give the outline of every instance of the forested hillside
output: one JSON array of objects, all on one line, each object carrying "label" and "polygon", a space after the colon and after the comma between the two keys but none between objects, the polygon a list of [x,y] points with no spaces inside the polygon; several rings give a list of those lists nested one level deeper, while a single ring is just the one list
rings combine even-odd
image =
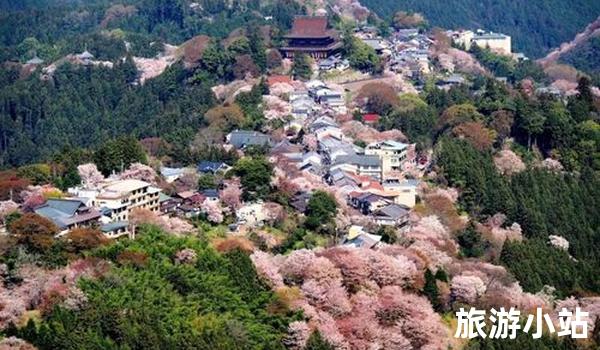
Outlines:
[{"label": "forested hillside", "polygon": [[597,84],[600,83],[600,35],[589,39],[574,48],[559,58],[559,61],[571,65],[581,71],[591,75],[593,79]]},{"label": "forested hillside", "polygon": [[548,50],[570,40],[588,24],[594,20],[600,13],[600,2],[592,0],[576,0],[570,1],[552,0],[548,1],[540,0],[519,1],[505,0],[486,0],[482,1],[474,0],[456,0],[447,2],[432,0],[365,0],[361,2],[382,17],[390,18],[392,14],[399,10],[419,12],[425,16],[431,25],[445,28],[464,27],[473,29],[482,28],[512,35],[515,51],[523,51],[531,57],[540,57]]}]

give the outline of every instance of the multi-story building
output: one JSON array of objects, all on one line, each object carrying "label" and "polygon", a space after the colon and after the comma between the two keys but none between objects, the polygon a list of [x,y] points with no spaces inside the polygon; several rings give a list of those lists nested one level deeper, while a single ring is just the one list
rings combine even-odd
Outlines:
[{"label": "multi-story building", "polygon": [[156,212],[160,211],[159,196],[161,190],[144,181],[129,179],[127,180],[121,180],[109,183],[103,186],[93,200],[94,206],[109,209],[110,213],[109,216],[112,221],[128,221],[130,212],[137,208],[147,209]]},{"label": "multi-story building", "polygon": [[352,155],[342,155],[337,157],[329,170],[332,171],[338,169],[358,175],[365,175],[376,179],[381,180],[382,171],[380,158],[378,156],[372,155],[350,154]]},{"label": "multi-story building", "polygon": [[316,59],[324,59],[336,53],[341,49],[342,45],[335,30],[328,29],[328,22],[327,17],[321,16],[312,17],[308,16],[297,16],[294,20],[293,26],[291,32],[284,37],[287,41],[287,46],[280,48],[286,58],[293,58],[295,54],[302,53],[309,55]]},{"label": "multi-story building", "polygon": [[391,140],[378,142],[369,144],[365,149],[365,154],[378,156],[381,160],[381,169],[384,177],[390,172],[403,170],[402,169],[403,162],[407,159],[407,151],[408,145],[403,143]]},{"label": "multi-story building", "polygon": [[503,34],[491,32],[486,32],[482,30],[475,32],[469,30],[465,31],[461,31],[452,33],[452,38],[455,43],[463,46],[466,50],[470,50],[473,44],[475,44],[481,48],[488,48],[493,52],[505,55],[511,55],[512,49],[510,36]]}]

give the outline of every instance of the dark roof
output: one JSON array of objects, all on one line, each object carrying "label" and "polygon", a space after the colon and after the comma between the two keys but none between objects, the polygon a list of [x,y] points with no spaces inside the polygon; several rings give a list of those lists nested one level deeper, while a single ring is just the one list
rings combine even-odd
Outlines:
[{"label": "dark roof", "polygon": [[288,37],[309,38],[321,38],[330,36],[330,34],[327,30],[327,17],[321,16],[316,17],[306,16],[299,16],[294,19],[293,27]]},{"label": "dark roof", "polygon": [[342,164],[346,163],[351,164],[362,166],[366,166],[375,167],[380,166],[380,158],[375,155],[342,155],[336,158],[335,164]]},{"label": "dark roof", "polygon": [[101,216],[100,212],[94,209],[88,207],[82,202],[78,200],[58,199],[50,199],[44,204],[34,209],[35,213],[52,221],[59,227],[62,229],[66,229],[71,225],[97,219]]},{"label": "dark roof", "polygon": [[201,161],[198,166],[197,168],[199,172],[205,173],[212,172],[212,173],[216,172],[222,168],[225,164],[222,162],[202,161]]},{"label": "dark roof", "polygon": [[103,225],[100,227],[101,231],[105,233],[109,233],[119,229],[127,228],[129,224],[128,223],[127,221],[116,221],[118,222],[113,222]]},{"label": "dark roof", "polygon": [[396,204],[392,204],[378,210],[375,214],[375,216],[384,217],[388,217],[394,220],[396,220],[407,215],[408,215],[409,211],[406,207]]},{"label": "dark roof", "polygon": [[307,192],[303,192],[303,193],[296,194],[292,199],[291,203],[290,204],[293,208],[302,213],[305,213],[307,209],[308,203],[309,199],[310,201],[311,194]]},{"label": "dark roof", "polygon": [[203,190],[202,193],[205,197],[210,198],[218,198],[219,196],[218,191],[215,189],[205,189],[207,190]]}]

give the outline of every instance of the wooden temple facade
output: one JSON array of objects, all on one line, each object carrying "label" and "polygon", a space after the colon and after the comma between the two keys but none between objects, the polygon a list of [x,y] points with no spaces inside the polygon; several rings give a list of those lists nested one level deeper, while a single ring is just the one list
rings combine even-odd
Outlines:
[{"label": "wooden temple facade", "polygon": [[308,16],[299,16],[294,19],[293,26],[291,32],[284,37],[287,41],[287,45],[281,49],[284,57],[293,58],[296,53],[305,53],[316,59],[324,59],[336,53],[341,49],[342,45],[335,30],[328,29],[328,24],[327,17],[321,16],[314,17]]}]

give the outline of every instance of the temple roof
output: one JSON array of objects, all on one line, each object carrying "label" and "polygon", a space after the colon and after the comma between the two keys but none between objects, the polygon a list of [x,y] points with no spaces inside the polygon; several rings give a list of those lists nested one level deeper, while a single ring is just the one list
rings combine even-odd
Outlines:
[{"label": "temple roof", "polygon": [[299,16],[294,19],[293,26],[291,32],[286,36],[289,38],[323,38],[331,36],[332,33],[327,29],[327,17],[321,16],[316,17],[306,16]]}]

